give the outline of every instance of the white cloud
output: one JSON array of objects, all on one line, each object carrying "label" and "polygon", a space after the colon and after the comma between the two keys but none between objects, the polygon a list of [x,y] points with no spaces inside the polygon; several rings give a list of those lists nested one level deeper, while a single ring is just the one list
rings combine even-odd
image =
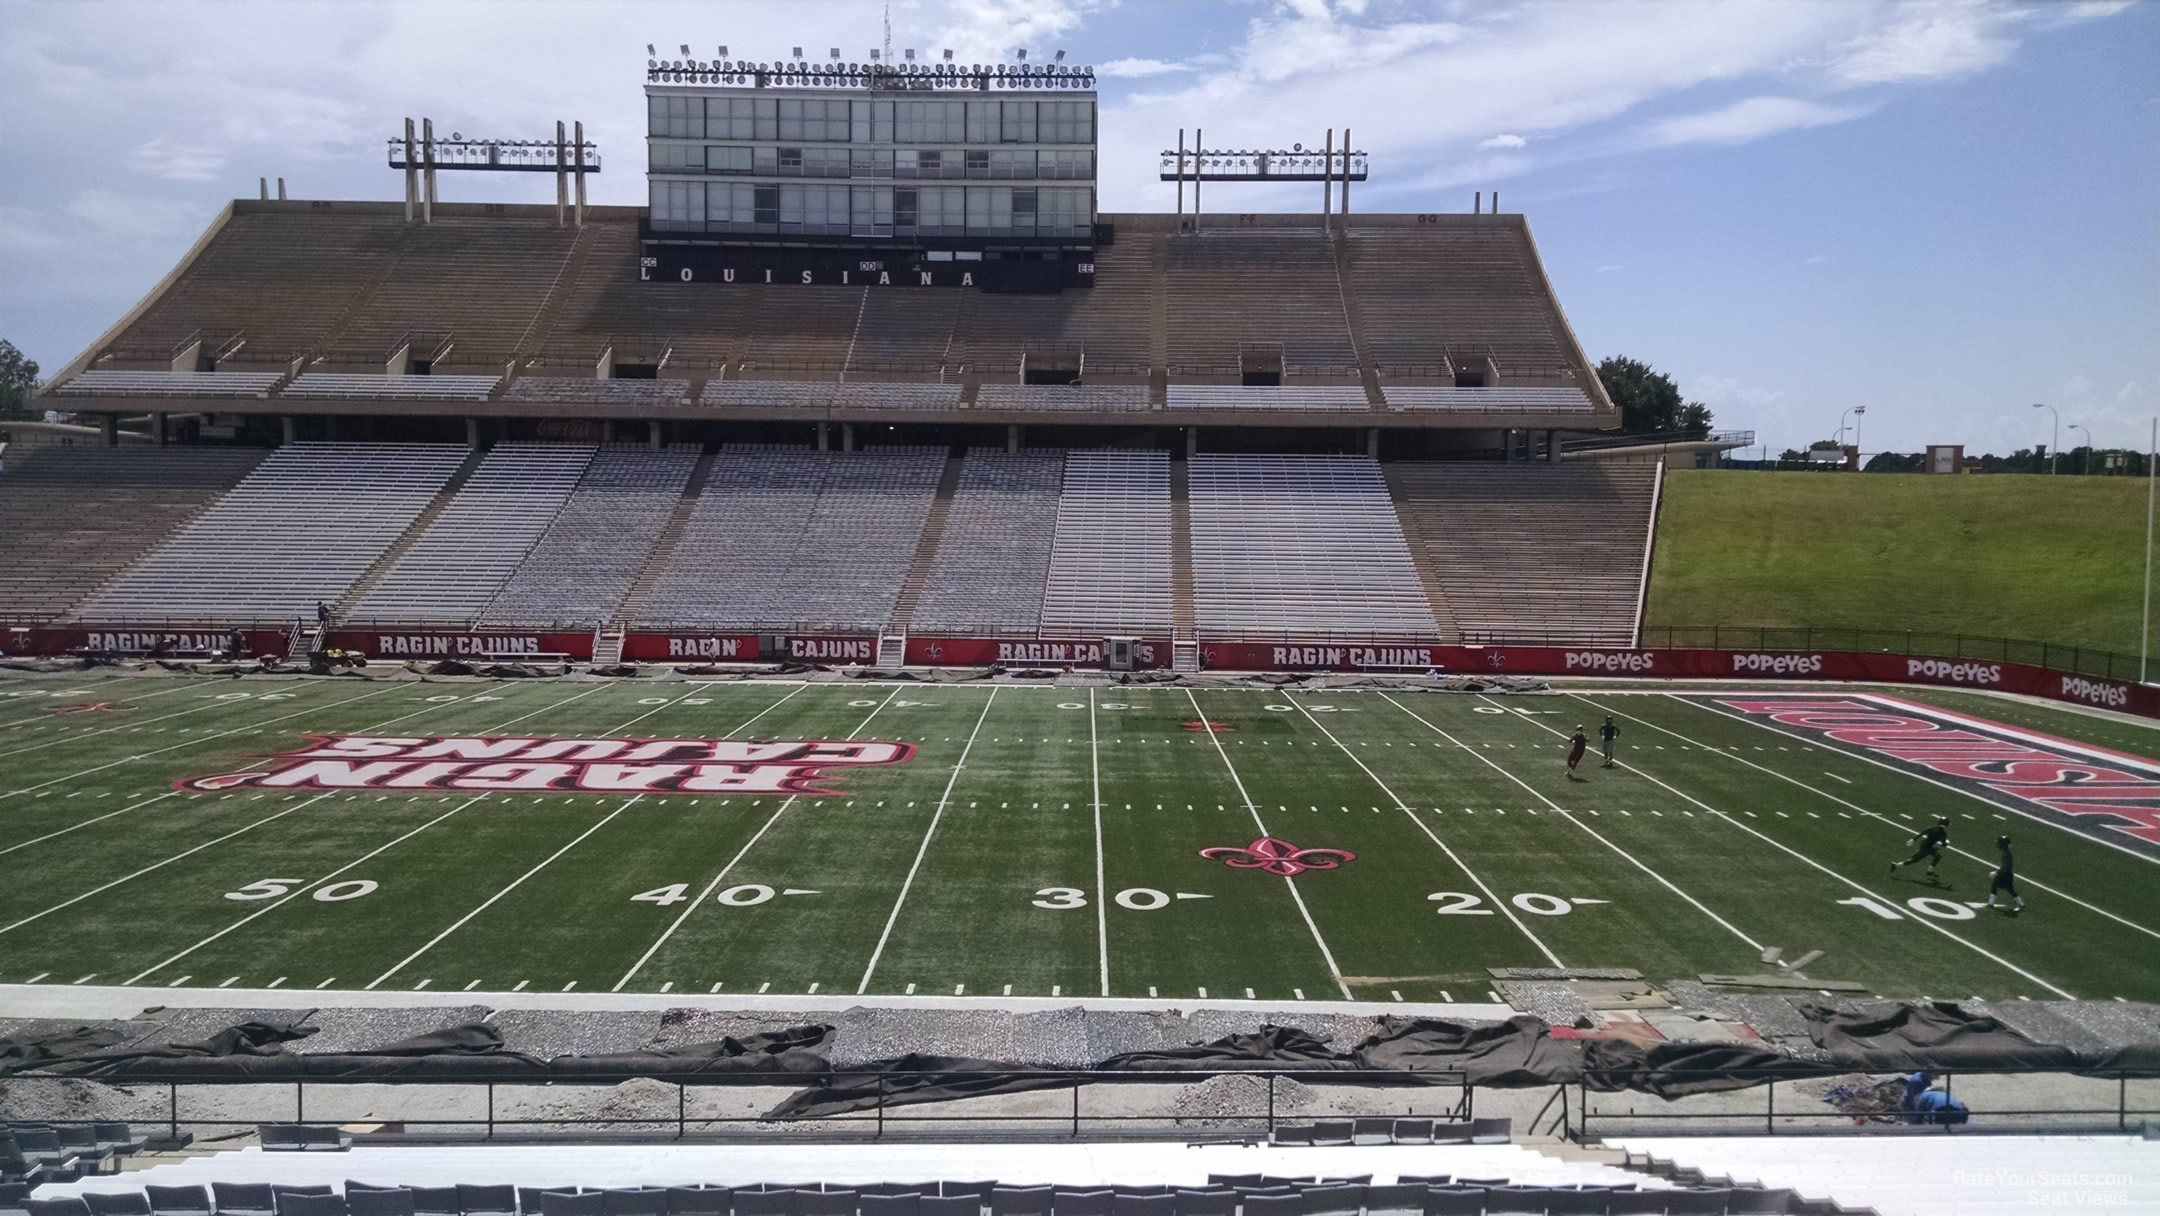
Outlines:
[{"label": "white cloud", "polygon": [[1104,78],[1144,78],[1194,70],[1190,64],[1151,58],[1127,57],[1109,61],[1097,66],[1097,76]]},{"label": "white cloud", "polygon": [[213,181],[228,159],[213,146],[181,144],[161,134],[135,148],[129,155],[130,167],[170,181],[202,182]]},{"label": "white cloud", "polygon": [[1756,408],[1766,407],[1786,397],[1786,391],[1748,383],[1743,378],[1705,374],[1696,377],[1681,386],[1684,396],[1714,407],[1735,405]]},{"label": "white cloud", "polygon": [[1918,0],[1898,7],[1896,18],[1880,28],[1869,30],[1838,47],[1831,68],[1833,77],[1850,84],[1875,84],[1963,75],[1990,67],[2006,58],[2018,45],[2007,33],[2010,26],[2024,17],[2023,11],[1996,4]]},{"label": "white cloud", "polygon": [[1667,146],[1692,143],[1735,145],[1781,132],[1849,121],[1869,113],[1873,107],[1857,105],[1828,105],[1795,97],[1751,97],[1718,109],[1659,120],[1643,129],[1642,138],[1650,146]]},{"label": "white cloud", "polygon": [[1820,254],[1814,254],[1802,259],[1802,265],[1821,265],[1827,263],[1828,259],[1827,256]]},{"label": "white cloud", "polygon": [[1525,147],[1528,142],[1520,135],[1502,133],[1495,135],[1478,143],[1479,149],[1519,149]]},{"label": "white cloud", "polygon": [[1625,269],[1624,264],[1604,264],[1596,267],[1597,273],[1607,273],[1619,271]]}]

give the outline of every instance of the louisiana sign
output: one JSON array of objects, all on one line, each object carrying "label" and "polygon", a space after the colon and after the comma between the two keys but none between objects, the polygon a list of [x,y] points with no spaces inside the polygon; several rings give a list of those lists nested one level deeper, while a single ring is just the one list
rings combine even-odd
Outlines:
[{"label": "louisiana sign", "polygon": [[679,739],[557,739],[526,737],[399,737],[322,735],[301,749],[271,757],[254,769],[181,780],[174,788],[189,793],[221,792],[241,788],[273,789],[628,794],[652,793],[829,795],[840,792],[823,784],[833,769],[905,762],[915,753],[912,744],[856,740],[771,742]]}]

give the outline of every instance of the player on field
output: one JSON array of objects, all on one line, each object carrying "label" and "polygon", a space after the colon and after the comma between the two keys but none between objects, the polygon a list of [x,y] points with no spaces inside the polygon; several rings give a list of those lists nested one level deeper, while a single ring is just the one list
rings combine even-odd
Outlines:
[{"label": "player on field", "polygon": [[[2000,862],[1992,880],[1987,903],[1990,908],[2001,907],[2013,912],[2022,911],[2025,904],[2015,885],[2014,864],[2011,838],[2007,835],[1997,836],[1995,843],[2000,852]],[[1997,903],[1998,894],[2007,895],[2009,902],[2002,904]]]},{"label": "player on field", "polygon": [[1600,730],[1603,760],[1601,767],[1609,769],[1615,767],[1614,752],[1616,738],[1620,732],[1612,715],[1606,715]]},{"label": "player on field", "polygon": [[1911,837],[1916,846],[1912,855],[1902,861],[1892,863],[1891,872],[1896,873],[1901,867],[1917,863],[1924,859],[1928,862],[1928,877],[1935,878],[1942,853],[1949,843],[1948,817],[1938,816],[1932,825]]},{"label": "player on field", "polygon": [[1570,779],[1579,780],[1575,770],[1587,751],[1587,739],[1584,728],[1578,724],[1571,738],[1567,762],[1568,775]]}]

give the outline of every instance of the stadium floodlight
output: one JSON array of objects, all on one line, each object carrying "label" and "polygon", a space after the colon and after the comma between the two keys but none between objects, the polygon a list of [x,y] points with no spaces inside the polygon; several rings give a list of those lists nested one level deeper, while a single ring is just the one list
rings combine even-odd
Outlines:
[{"label": "stadium floodlight", "polygon": [[799,60],[803,58],[803,51],[801,46],[796,46],[792,48],[792,59]]},{"label": "stadium floodlight", "polygon": [[2054,406],[2044,403],[2033,403],[2032,408],[2038,409],[2043,408],[2049,409],[2054,418],[2054,430],[2052,436],[2049,457],[2050,462],[2049,469],[2050,474],[2056,473],[2059,456],[2057,449],[2059,445],[2060,419],[2059,412]]},{"label": "stadium floodlight", "polygon": [[1054,58],[1056,62],[1063,63],[1066,57],[1066,52],[1062,49],[1058,49],[1055,53]]},{"label": "stadium floodlight", "polygon": [[1017,48],[1016,53],[1017,59],[1024,63],[1027,58],[1028,52],[1026,48]]},{"label": "stadium floodlight", "polygon": [[950,48],[943,48],[943,59],[948,63],[952,61],[954,57],[954,51]]},{"label": "stadium floodlight", "polygon": [[725,59],[729,56],[729,50],[727,44],[719,44],[717,47],[717,53],[720,58]]},{"label": "stadium floodlight", "polygon": [[689,44],[680,44],[680,54],[687,59],[692,53]]},{"label": "stadium floodlight", "polygon": [[648,42],[647,47],[647,52],[649,57],[656,55],[654,44]]},{"label": "stadium floodlight", "polygon": [[904,56],[906,60],[912,62],[915,58],[916,52],[914,47],[904,48]]}]

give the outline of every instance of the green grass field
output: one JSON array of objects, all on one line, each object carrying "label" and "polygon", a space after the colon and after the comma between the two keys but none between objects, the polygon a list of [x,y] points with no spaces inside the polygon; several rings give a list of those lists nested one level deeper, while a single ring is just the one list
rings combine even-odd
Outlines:
[{"label": "green grass field", "polygon": [[2143,479],[2022,475],[1910,476],[1682,470],[1671,473],[1665,483],[1645,622],[1650,626],[1749,626],[1875,628],[2000,636],[2137,653],[2147,494]]},{"label": "green grass field", "polygon": [[[1805,973],[1895,997],[2160,999],[2160,885],[2155,860],[1845,752],[1732,717],[1707,694],[1607,691],[1491,698],[1454,694],[888,684],[215,681],[148,679],[0,682],[0,983],[260,988],[980,995],[1484,1002],[1492,967],[1633,966],[1654,980],[1772,971],[1762,952],[1826,951]],[[823,794],[347,792],[237,785],[209,794],[176,791],[177,780],[265,767],[260,758],[308,745],[308,735],[883,741],[913,745],[903,762],[829,767]],[[1286,877],[1200,855],[1269,837],[1356,857]],[[1952,817],[1955,846],[1938,882],[1887,867],[1914,826],[1938,813]],[[1566,776],[1564,731],[1619,714],[1622,767]],[[1984,908],[1996,832],[2016,831],[2028,911],[2013,917]],[[1969,714],[2023,706],[1964,697]],[[2061,712],[2035,729],[2093,722]]]}]

